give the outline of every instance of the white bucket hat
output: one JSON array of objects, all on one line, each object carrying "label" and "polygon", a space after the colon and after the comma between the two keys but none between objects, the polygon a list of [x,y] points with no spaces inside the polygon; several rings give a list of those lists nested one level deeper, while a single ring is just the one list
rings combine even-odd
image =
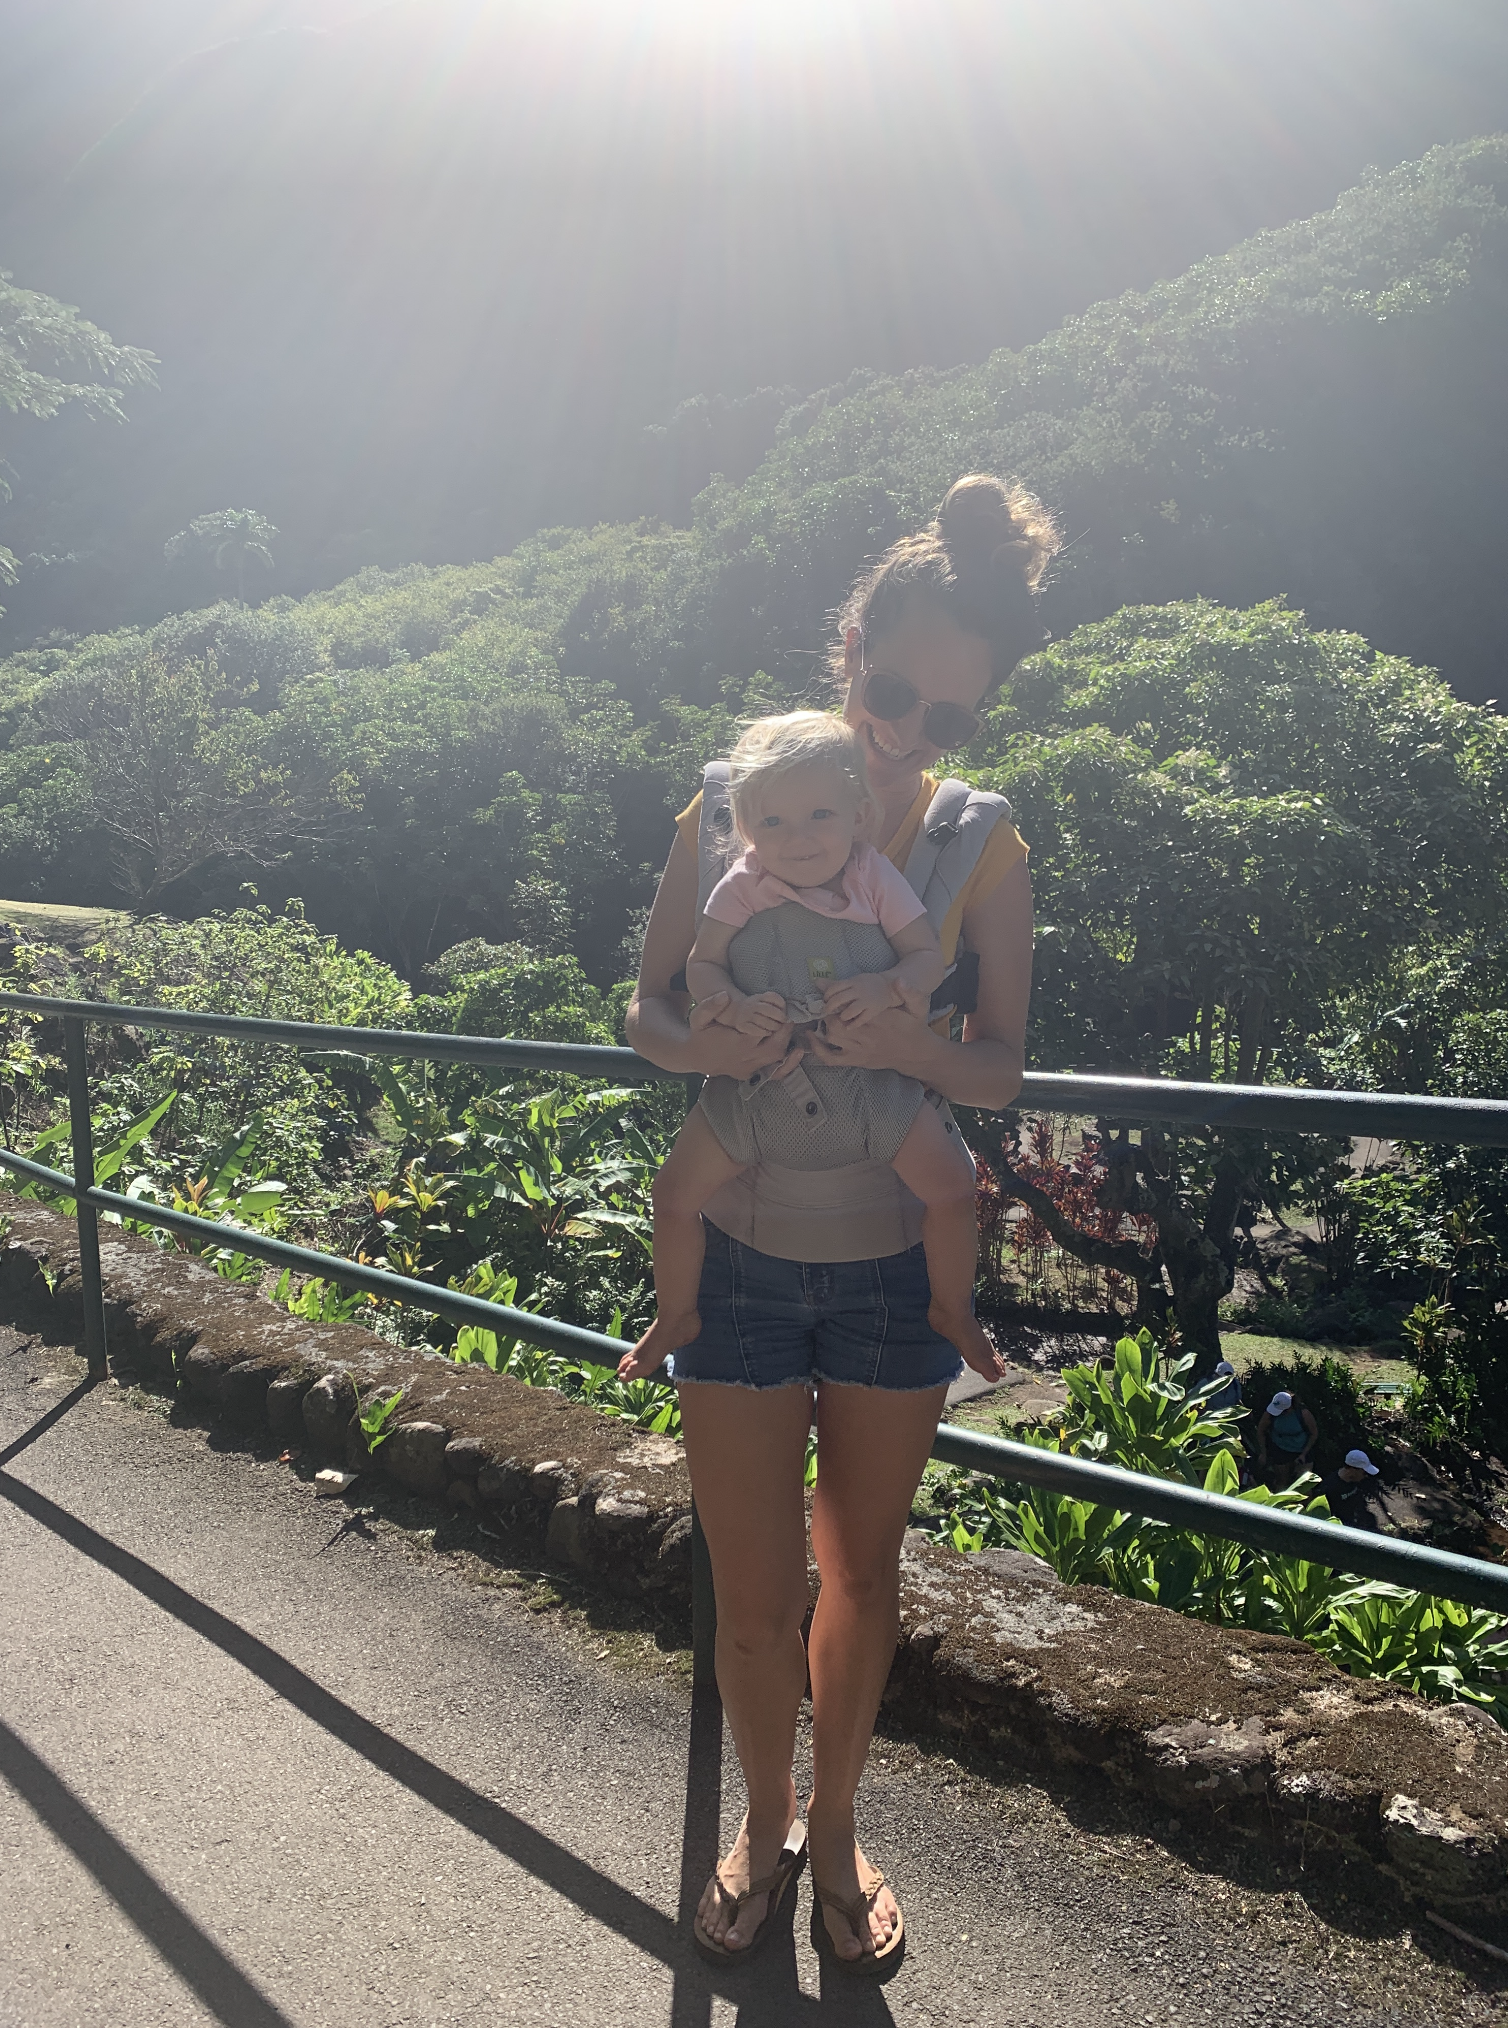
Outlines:
[{"label": "white bucket hat", "polygon": [[1273,1416],[1281,1415],[1287,1411],[1292,1403],[1292,1395],[1285,1391],[1278,1391],[1268,1403],[1266,1413]]},{"label": "white bucket hat", "polygon": [[1234,1377],[1235,1371],[1233,1364],[1229,1360],[1221,1359],[1214,1368],[1214,1375],[1225,1377]]},{"label": "white bucket hat", "polygon": [[1344,1462],[1347,1467],[1361,1470],[1370,1475],[1378,1475],[1381,1469],[1371,1461],[1367,1453],[1361,1449],[1352,1449],[1346,1454]]}]

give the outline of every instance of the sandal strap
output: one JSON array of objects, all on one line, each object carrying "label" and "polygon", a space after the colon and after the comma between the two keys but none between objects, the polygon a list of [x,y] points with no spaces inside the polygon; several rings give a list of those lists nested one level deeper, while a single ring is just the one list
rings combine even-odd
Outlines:
[{"label": "sandal strap", "polygon": [[783,1851],[781,1860],[772,1872],[760,1880],[752,1882],[740,1893],[735,1894],[722,1879],[720,1870],[714,1872],[713,1884],[724,1905],[732,1908],[736,1915],[745,1903],[759,1895],[773,1893],[789,1875],[799,1856],[799,1850],[793,1851],[788,1848]]},{"label": "sandal strap", "polygon": [[844,1916],[857,1933],[857,1923],[871,1911],[879,1893],[885,1884],[885,1876],[877,1868],[875,1876],[869,1888],[861,1890],[858,1896],[849,1901],[828,1890],[818,1882],[814,1873],[812,1877],[813,1889],[822,1905],[831,1907]]}]

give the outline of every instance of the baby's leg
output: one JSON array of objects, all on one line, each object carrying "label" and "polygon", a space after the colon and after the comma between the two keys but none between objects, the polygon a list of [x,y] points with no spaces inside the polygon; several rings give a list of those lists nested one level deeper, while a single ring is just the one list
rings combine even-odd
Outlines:
[{"label": "baby's leg", "polygon": [[929,1319],[934,1329],[953,1343],[968,1365],[992,1381],[1004,1377],[1005,1367],[972,1311],[978,1248],[973,1164],[956,1133],[949,1135],[937,1109],[924,1102],[892,1164],[898,1176],[924,1206],[922,1233],[931,1288]]},{"label": "baby's leg", "polygon": [[706,1247],[700,1210],[713,1194],[746,1167],[726,1153],[700,1108],[691,1111],[653,1185],[654,1235],[653,1268],[657,1310],[656,1320],[617,1368],[620,1379],[642,1379],[657,1370],[669,1353],[695,1339],[701,1328],[696,1301]]}]

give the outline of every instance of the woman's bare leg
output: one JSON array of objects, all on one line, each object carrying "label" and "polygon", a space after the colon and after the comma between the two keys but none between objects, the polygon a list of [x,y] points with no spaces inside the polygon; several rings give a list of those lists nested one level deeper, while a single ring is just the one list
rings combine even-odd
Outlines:
[{"label": "woman's bare leg", "polygon": [[[805,1385],[760,1390],[688,1381],[678,1388],[688,1464],[712,1563],[718,1614],[716,1660],[718,1685],[746,1783],[749,1804],[746,1824],[721,1870],[734,1891],[772,1870],[797,1811],[792,1772],[796,1724],[808,1674],[801,1630],[809,1599],[803,1481],[812,1396]],[[765,1915],[767,1896],[755,1897],[732,1927],[709,1882],[698,1913],[704,1932],[731,1950],[748,1946]]]},{"label": "woman's bare leg", "polygon": [[1006,1369],[973,1312],[972,1297],[977,1268],[978,1239],[975,1200],[976,1180],[973,1162],[956,1132],[949,1134],[937,1110],[923,1103],[892,1165],[904,1184],[923,1204],[922,1236],[932,1296],[929,1319],[933,1329],[949,1340],[969,1365],[991,1381],[1003,1378]]},{"label": "woman's bare leg", "polygon": [[[812,1870],[825,1887],[847,1901],[869,1888],[874,1871],[856,1845],[853,1802],[866,1759],[879,1702],[896,1652],[898,1628],[898,1561],[911,1506],[945,1401],[946,1387],[911,1393],[851,1386],[826,1386],[818,1393],[819,1466],[811,1534],[823,1584],[807,1643],[813,1704],[814,1787],[808,1821]],[[882,1946],[896,1923],[896,1902],[884,1888],[870,1916],[874,1946]],[[839,1955],[854,1958],[863,1949],[841,1914],[828,1916],[828,1928]]]},{"label": "woman's bare leg", "polygon": [[618,1376],[626,1381],[644,1378],[656,1371],[673,1351],[694,1341],[702,1327],[696,1303],[706,1250],[702,1208],[718,1190],[748,1166],[728,1156],[701,1110],[692,1109],[653,1184],[653,1268],[657,1313],[655,1321],[618,1365]]}]

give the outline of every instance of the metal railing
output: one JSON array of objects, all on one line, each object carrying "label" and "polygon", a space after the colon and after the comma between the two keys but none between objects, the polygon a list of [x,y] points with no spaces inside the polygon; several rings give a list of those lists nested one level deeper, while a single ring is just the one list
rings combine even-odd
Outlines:
[{"label": "metal railing", "polygon": [[[63,1026],[74,1172],[73,1176],[0,1148],[0,1164],[77,1202],[86,1355],[91,1375],[102,1378],[108,1365],[96,1219],[101,1211],[362,1290],[460,1324],[479,1325],[602,1366],[616,1366],[623,1343],[592,1331],[95,1186],[78,1190],[74,1177],[94,1175],[85,1024],[173,1030],[286,1045],[324,1056],[385,1056],[612,1079],[622,1084],[681,1083],[693,1099],[701,1080],[661,1070],[626,1048],[343,1027],[0,992],[0,1007],[60,1018]],[[1133,1515],[1508,1614],[1508,1568],[943,1424],[932,1457],[989,1476],[1055,1490]],[[1032,1073],[1015,1104],[1023,1109],[1190,1127],[1204,1125],[1508,1147],[1508,1102]],[[710,1681],[715,1617],[705,1543],[693,1527],[693,1656],[696,1681]]]}]

